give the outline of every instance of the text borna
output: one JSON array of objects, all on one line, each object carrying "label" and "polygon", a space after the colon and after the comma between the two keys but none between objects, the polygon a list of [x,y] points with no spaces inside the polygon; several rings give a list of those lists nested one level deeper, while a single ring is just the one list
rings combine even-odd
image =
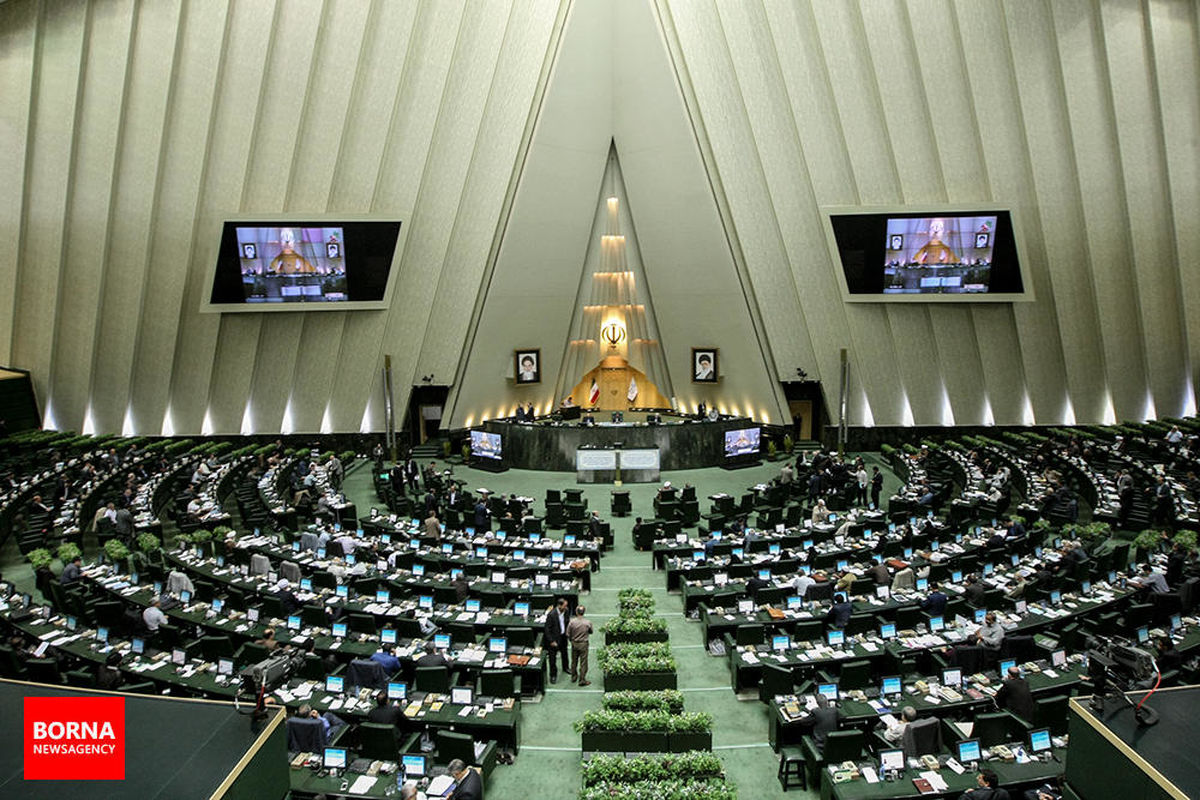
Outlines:
[{"label": "text borna", "polygon": [[53,739],[57,740],[68,739],[81,740],[116,739],[111,722],[83,722],[73,721],[63,722],[55,721],[51,722],[35,721],[33,725],[33,739]]}]

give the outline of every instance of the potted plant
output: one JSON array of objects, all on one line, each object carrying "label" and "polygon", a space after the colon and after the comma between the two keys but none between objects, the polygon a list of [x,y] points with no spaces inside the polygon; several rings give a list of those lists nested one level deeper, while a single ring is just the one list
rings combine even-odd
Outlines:
[{"label": "potted plant", "polygon": [[81,550],[74,542],[65,542],[57,548],[57,556],[60,562],[65,565],[69,563],[81,555]]},{"label": "potted plant", "polygon": [[[200,527],[191,534],[191,540],[192,544],[199,546],[206,555],[211,555],[212,551],[212,547],[211,543],[214,537],[215,531],[210,531]],[[222,531],[221,536],[224,537],[224,532],[229,530],[227,527],[221,526],[216,529]]]},{"label": "potted plant", "polygon": [[1161,532],[1153,529],[1145,529],[1134,538],[1133,543],[1136,553],[1135,558],[1138,563],[1144,562],[1148,559],[1149,555],[1155,551],[1162,542],[1163,536]]},{"label": "potted plant", "polygon": [[682,693],[673,689],[652,691],[623,691],[609,692],[603,695],[602,704],[605,709],[631,711],[659,709],[674,714],[683,712],[684,699]]},{"label": "potted plant", "polygon": [[1181,545],[1185,550],[1190,551],[1196,549],[1197,539],[1197,532],[1192,530],[1181,530],[1174,535],[1172,542],[1175,544]]},{"label": "potted plant", "polygon": [[667,624],[665,619],[638,615],[640,616],[620,616],[612,618],[602,628],[605,635],[605,645],[610,644],[628,642],[664,642],[668,640]]},{"label": "potted plant", "polygon": [[646,711],[618,711],[601,709],[586,711],[582,720],[575,722],[575,729],[581,733],[582,749],[586,752],[663,752],[667,750],[671,716],[662,710]]},{"label": "potted plant", "polygon": [[671,728],[668,738],[668,747],[671,752],[680,753],[696,750],[712,750],[712,732],[713,718],[711,714],[706,712],[687,712],[670,716]]},{"label": "potted plant", "polygon": [[676,663],[666,643],[650,643],[630,643],[609,645],[600,651],[598,659],[604,675],[604,691],[677,689]]},{"label": "potted plant", "polygon": [[128,549],[124,543],[117,539],[111,539],[105,543],[104,548],[105,553],[108,558],[118,569],[127,567],[128,558],[130,554]]}]

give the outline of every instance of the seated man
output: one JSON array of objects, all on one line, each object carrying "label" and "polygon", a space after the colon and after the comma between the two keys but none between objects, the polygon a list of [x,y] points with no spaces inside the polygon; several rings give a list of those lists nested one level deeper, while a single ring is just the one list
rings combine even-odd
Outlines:
[{"label": "seated man", "polygon": [[933,581],[929,584],[931,590],[928,596],[921,602],[920,606],[921,610],[929,613],[934,616],[940,616],[944,614],[948,599],[947,595],[942,592],[938,582]]},{"label": "seated man", "polygon": [[450,800],[482,800],[483,796],[482,782],[479,773],[469,767],[460,759],[453,759],[447,767],[449,773],[456,781],[456,788],[450,796]]},{"label": "seated man", "polygon": [[1019,668],[1012,666],[1007,672],[1006,678],[995,696],[996,707],[1009,710],[1027,722],[1032,721],[1034,712],[1034,699],[1028,681],[1022,677]]},{"label": "seated man", "polygon": [[1168,585],[1165,577],[1162,573],[1154,571],[1149,563],[1143,563],[1137,577],[1130,580],[1130,583],[1140,587],[1147,587],[1153,594],[1162,594],[1169,593],[1170,589]]},{"label": "seated man", "polygon": [[802,718],[801,722],[813,724],[813,737],[818,750],[823,750],[827,734],[838,729],[841,716],[840,711],[832,705],[826,696],[820,693],[816,697],[817,707]]},{"label": "seated man", "polygon": [[158,597],[154,597],[151,601],[149,606],[143,611],[142,618],[147,630],[152,633],[157,632],[161,626],[167,623],[167,618],[160,608],[160,601]]},{"label": "seated man", "polygon": [[324,725],[326,741],[329,741],[337,730],[347,724],[331,712],[327,712],[323,715],[306,702],[300,706],[297,712],[297,716],[304,718],[320,719]]},{"label": "seated man", "polygon": [[905,706],[902,711],[900,716],[895,723],[886,725],[883,735],[886,740],[894,744],[898,744],[902,741],[905,729],[913,722],[917,720],[917,714],[916,709],[912,706]]},{"label": "seated man", "polygon": [[843,629],[849,623],[853,608],[852,604],[848,601],[846,595],[840,593],[834,596],[834,602],[825,618],[825,622],[832,627],[839,629]]},{"label": "seated man", "polygon": [[75,556],[66,566],[60,576],[60,583],[63,585],[68,585],[79,580],[82,574],[81,565],[82,561],[80,556]]},{"label": "seated man", "polygon": [[444,654],[437,652],[434,642],[430,641],[425,644],[425,653],[415,661],[416,667],[439,666],[451,667],[451,662]]},{"label": "seated man", "polygon": [[985,623],[978,628],[973,634],[974,642],[990,649],[998,651],[1004,638],[1004,630],[998,622],[995,612],[989,612],[985,615]]},{"label": "seated man", "polygon": [[388,675],[394,675],[401,669],[401,662],[399,658],[395,656],[395,644],[383,644],[377,652],[371,655],[370,659],[379,663]]},{"label": "seated man", "polygon": [[997,775],[992,769],[982,769],[977,776],[977,787],[961,794],[959,800],[1010,800],[1010,794],[1003,789],[999,788],[999,780]]}]

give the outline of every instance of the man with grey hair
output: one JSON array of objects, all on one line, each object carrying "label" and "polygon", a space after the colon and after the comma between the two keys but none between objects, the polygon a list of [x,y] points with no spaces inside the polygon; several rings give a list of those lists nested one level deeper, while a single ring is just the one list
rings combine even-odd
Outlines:
[{"label": "man with grey hair", "polygon": [[902,741],[904,732],[908,725],[917,720],[917,714],[916,710],[912,705],[903,707],[900,718],[893,723],[887,725],[883,733],[884,738],[895,745]]},{"label": "man with grey hair", "polygon": [[460,759],[454,759],[448,765],[447,770],[454,778],[456,782],[456,788],[450,796],[450,800],[482,800],[483,795],[482,782],[479,773],[469,767]]},{"label": "man with grey hair", "polygon": [[418,794],[418,790],[416,782],[410,780],[405,782],[401,787],[400,792],[400,800],[417,800]]}]

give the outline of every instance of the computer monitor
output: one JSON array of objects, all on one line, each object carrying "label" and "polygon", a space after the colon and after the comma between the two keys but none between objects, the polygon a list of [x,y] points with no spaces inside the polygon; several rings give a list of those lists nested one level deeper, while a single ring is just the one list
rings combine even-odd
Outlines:
[{"label": "computer monitor", "polygon": [[814,539],[804,539],[802,542],[802,548],[806,550],[811,549],[814,545]]},{"label": "computer monitor", "polygon": [[771,543],[769,546],[769,554],[778,554],[781,552],[781,548],[780,544],[776,543]]},{"label": "computer monitor", "polygon": [[565,554],[561,551],[556,551],[551,552],[551,559],[552,563],[563,563],[565,560]]},{"label": "computer monitor", "polygon": [[404,777],[408,779],[421,778],[426,775],[426,757],[422,755],[408,755],[406,754],[401,756],[401,764],[403,771]]},{"label": "computer monitor", "polygon": [[488,644],[488,649],[490,653],[506,654],[507,650],[507,639],[503,637],[490,637]]},{"label": "computer monitor", "polygon": [[973,613],[974,622],[977,624],[982,624],[985,622],[987,611],[986,609],[975,609]]},{"label": "computer monitor", "polygon": [[881,691],[881,695],[898,695],[902,693],[901,677],[897,676],[890,676],[882,678]]},{"label": "computer monitor", "polygon": [[702,550],[694,550],[692,553],[692,561],[703,561],[705,558],[705,552]]},{"label": "computer monitor", "polygon": [[916,580],[916,589],[923,592],[928,590],[928,578],[920,578]]},{"label": "computer monitor", "polygon": [[895,638],[897,634],[896,625],[895,623],[883,623],[880,627],[880,637],[886,640]]},{"label": "computer monitor", "polygon": [[883,600],[887,600],[890,596],[890,588],[887,586],[879,586],[875,587],[876,598]]},{"label": "computer monitor", "polygon": [[838,647],[843,645],[845,642],[845,633],[841,630],[830,630],[827,634],[827,639],[830,646]]},{"label": "computer monitor", "polygon": [[1030,731],[1030,751],[1035,754],[1051,750],[1052,744],[1050,730],[1046,728],[1045,728]]},{"label": "computer monitor", "polygon": [[742,558],[744,554],[744,549],[741,547],[735,547],[731,549],[731,556],[738,559]]},{"label": "computer monitor", "polygon": [[292,615],[287,617],[286,626],[288,630],[297,631],[301,630],[301,617],[297,615]]},{"label": "computer monitor", "polygon": [[224,605],[224,600],[220,598],[213,598],[211,605],[212,609],[215,613],[219,613],[223,611]]},{"label": "computer monitor", "polygon": [[890,749],[879,751],[880,761],[880,771],[899,771],[905,769],[905,762],[904,751],[901,749]]},{"label": "computer monitor", "polygon": [[953,570],[951,576],[951,583],[957,584],[962,582],[963,574],[961,570]]},{"label": "computer monitor", "polygon": [[477,558],[488,558],[488,549],[485,547],[477,547],[475,550],[475,554]]},{"label": "computer monitor", "polygon": [[1054,668],[1063,668],[1067,666],[1067,657],[1066,650],[1056,650],[1051,653],[1051,663]]},{"label": "computer monitor", "polygon": [[109,632],[107,627],[98,627],[96,631],[96,640],[103,643],[107,643],[108,641]]},{"label": "computer monitor", "polygon": [[765,581],[771,581],[771,573],[769,569],[760,569],[757,573],[758,579]]},{"label": "computer monitor", "polygon": [[1117,580],[1117,575],[1116,571],[1109,571],[1107,578],[1108,584],[1114,584]]},{"label": "computer monitor", "polygon": [[133,638],[131,642],[131,649],[134,654],[142,654],[144,651],[144,640],[140,638]]},{"label": "computer monitor", "polygon": [[418,599],[418,607],[425,610],[433,610],[433,599],[432,595],[421,595]]},{"label": "computer monitor", "polygon": [[260,618],[260,609],[255,607],[251,607],[246,610],[247,619],[250,623],[254,624],[258,622]]},{"label": "computer monitor", "polygon": [[514,613],[519,616],[529,617],[530,609],[530,603],[526,601],[518,601],[514,603]]},{"label": "computer monitor", "polygon": [[186,664],[187,660],[187,655],[185,650],[177,648],[172,650],[171,659],[172,664],[179,666]]},{"label": "computer monitor", "polygon": [[1149,629],[1145,626],[1137,628],[1136,634],[1138,643],[1143,644],[1147,643],[1149,639]]},{"label": "computer monitor", "polygon": [[471,687],[451,687],[451,703],[457,705],[471,705],[473,701],[473,691]]},{"label": "computer monitor", "polygon": [[790,645],[790,638],[786,635],[772,635],[772,649],[775,651],[786,651]]},{"label": "computer monitor", "polygon": [[[412,568],[412,574],[416,577],[423,577],[425,574],[425,566],[421,564],[414,564]],[[387,602],[387,600],[385,599],[379,602]]]},{"label": "computer monitor", "polygon": [[1170,626],[1172,630],[1179,630],[1182,626],[1181,614],[1176,613],[1170,616]]},{"label": "computer monitor", "polygon": [[347,762],[347,750],[344,748],[325,748],[323,756],[323,765],[325,769],[345,769]]},{"label": "computer monitor", "polygon": [[517,561],[524,561],[526,557],[526,552],[522,549],[517,549],[512,552],[512,558]]},{"label": "computer monitor", "polygon": [[69,615],[66,618],[66,626],[68,630],[74,632],[77,628],[78,623],[76,617]]},{"label": "computer monitor", "polygon": [[914,551],[912,547],[905,547],[903,550],[903,557],[906,559],[912,559]]},{"label": "computer monitor", "polygon": [[1014,611],[1019,615],[1024,615],[1027,611],[1028,606],[1027,601],[1023,600],[1016,600],[1014,603]]},{"label": "computer monitor", "polygon": [[938,551],[940,548],[940,542],[936,540],[930,542],[930,549],[933,551]]},{"label": "computer monitor", "polygon": [[836,569],[841,572],[847,571],[849,564],[848,560],[845,559],[841,559],[836,562]]},{"label": "computer monitor", "polygon": [[957,689],[962,687],[962,670],[959,668],[947,668],[942,671],[942,678],[941,682],[943,686]]},{"label": "computer monitor", "polygon": [[453,545],[450,543],[444,543],[441,545],[441,549],[444,554],[451,554],[453,551]]},{"label": "computer monitor", "polygon": [[1034,550],[1034,554],[1035,558],[1041,558],[1043,551],[1042,547],[1040,546],[1035,546]]},{"label": "computer monitor", "polygon": [[234,669],[234,663],[233,659],[223,657],[218,659],[218,675],[232,676]]},{"label": "computer monitor", "polygon": [[334,623],[332,626],[332,636],[339,639],[345,638],[347,634],[347,623]]},{"label": "computer monitor", "polygon": [[452,581],[457,579],[464,574],[462,568],[452,568],[450,571],[450,577]]},{"label": "computer monitor", "polygon": [[[379,603],[388,603],[390,600],[390,592],[386,589],[377,589],[375,595],[375,601]],[[414,575],[415,571],[416,568],[414,566]]]},{"label": "computer monitor", "polygon": [[385,644],[395,644],[397,641],[397,630],[385,628],[381,632],[381,642]]},{"label": "computer monitor", "polygon": [[298,541],[294,541],[292,544],[292,550],[295,552],[299,552],[301,548],[301,543]]},{"label": "computer monitor", "polygon": [[985,576],[991,575],[994,571],[994,565],[991,563],[985,563],[982,571]]},{"label": "computer monitor", "polygon": [[754,601],[749,599],[739,599],[737,607],[739,613],[746,614],[752,613],[754,610]]},{"label": "computer monitor", "polygon": [[504,584],[506,581],[506,576],[504,572],[500,571],[495,571],[491,573],[491,582],[495,584]]},{"label": "computer monitor", "polygon": [[348,593],[349,589],[348,585],[343,584],[335,586],[335,593],[336,597],[344,599],[348,598]]},{"label": "computer monitor", "polygon": [[1020,562],[1020,558],[1018,554],[1012,554],[1010,558],[1010,562],[1011,566],[1017,566]]},{"label": "computer monitor", "polygon": [[325,686],[326,693],[336,693],[341,694],[344,690],[344,678],[340,676],[333,676],[331,675],[326,677]]},{"label": "computer monitor", "polygon": [[962,764],[966,764],[979,761],[981,757],[980,739],[967,739],[958,743],[957,748],[957,760]]},{"label": "computer monitor", "polygon": [[465,608],[467,612],[475,613],[481,611],[481,603],[479,599],[467,599],[465,602]]},{"label": "computer monitor", "polygon": [[838,683],[823,683],[818,685],[817,694],[825,696],[828,700],[836,702],[839,698]]},{"label": "computer monitor", "polygon": [[544,573],[537,573],[534,578],[535,585],[542,586],[548,586],[550,582],[550,576]]},{"label": "computer monitor", "polygon": [[402,700],[406,698],[407,690],[407,684],[402,682],[389,682],[387,685],[387,698],[390,700]]},{"label": "computer monitor", "polygon": [[434,639],[434,644],[437,649],[442,650],[448,650],[451,646],[451,636],[448,634],[435,634]]},{"label": "computer monitor", "polygon": [[568,534],[563,536],[563,541],[565,545],[571,545],[576,543],[576,535]]},{"label": "computer monitor", "polygon": [[540,533],[533,532],[528,535],[528,539],[532,542],[536,542],[540,541],[542,537]]},{"label": "computer monitor", "polygon": [[180,594],[180,598],[181,602],[185,605],[189,604],[191,600],[191,592],[187,590],[181,590]]},{"label": "computer monitor", "polygon": [[929,623],[929,628],[931,632],[939,632],[945,629],[945,624],[943,616],[935,616],[930,618]]},{"label": "computer monitor", "polygon": [[999,666],[999,672],[1002,678],[1007,676],[1010,669],[1016,666],[1016,659],[1005,659],[1000,661]]},{"label": "computer monitor", "polygon": [[344,556],[345,563],[349,565],[354,565],[356,561],[355,554],[349,553]]},{"label": "computer monitor", "polygon": [[1091,582],[1086,580],[1081,581],[1080,588],[1081,594],[1086,595],[1090,593],[1091,589]]},{"label": "computer monitor", "polygon": [[1061,601],[1061,592],[1056,589],[1050,591],[1050,602],[1054,605],[1059,605]]},{"label": "computer monitor", "polygon": [[786,598],[787,609],[791,610],[799,610],[803,608],[803,597],[797,595],[793,595]]}]

